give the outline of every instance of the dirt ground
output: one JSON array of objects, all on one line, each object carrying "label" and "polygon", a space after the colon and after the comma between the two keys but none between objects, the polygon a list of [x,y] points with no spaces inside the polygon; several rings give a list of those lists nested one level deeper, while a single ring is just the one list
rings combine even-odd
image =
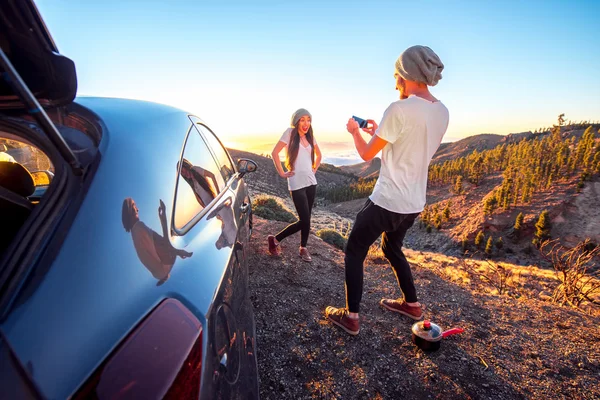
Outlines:
[{"label": "dirt ground", "polygon": [[267,254],[266,236],[282,229],[286,224],[255,218],[249,261],[251,298],[255,309],[261,399],[470,399],[600,399],[600,317],[541,301],[537,295],[527,296],[514,289],[511,295],[495,295],[474,279],[457,279],[447,272],[456,268],[457,260],[433,253],[405,251],[411,263],[420,300],[426,307],[426,317],[444,328],[461,327],[466,332],[443,339],[440,350],[428,353],[417,348],[411,341],[411,319],[382,309],[378,303],[381,298],[401,296],[388,262],[378,257],[367,259],[360,334],[353,338],[326,320],[324,310],[327,305],[344,306],[344,283],[343,253],[311,235],[308,246],[313,256],[313,263],[305,263],[298,256],[299,237],[293,236],[282,242],[283,256],[274,258]]}]

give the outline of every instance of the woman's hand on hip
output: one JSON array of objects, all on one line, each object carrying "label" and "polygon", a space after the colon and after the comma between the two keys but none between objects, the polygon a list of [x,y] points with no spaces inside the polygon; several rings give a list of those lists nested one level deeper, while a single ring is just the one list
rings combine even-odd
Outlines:
[{"label": "woman's hand on hip", "polygon": [[283,175],[280,174],[281,177],[284,178],[288,178],[294,176],[294,172],[292,171],[287,171],[283,173]]}]

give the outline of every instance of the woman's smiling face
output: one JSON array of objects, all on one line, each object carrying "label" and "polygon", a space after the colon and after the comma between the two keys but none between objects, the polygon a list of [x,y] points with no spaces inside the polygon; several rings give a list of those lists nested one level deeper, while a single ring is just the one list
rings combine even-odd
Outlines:
[{"label": "woman's smiling face", "polygon": [[311,117],[307,115],[301,117],[297,124],[298,130],[298,131],[301,136],[306,135],[311,125]]}]

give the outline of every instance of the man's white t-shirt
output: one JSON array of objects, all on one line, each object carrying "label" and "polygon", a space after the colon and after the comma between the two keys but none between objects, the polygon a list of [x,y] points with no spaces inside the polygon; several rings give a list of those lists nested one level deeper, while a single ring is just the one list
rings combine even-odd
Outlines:
[{"label": "man's white t-shirt", "polygon": [[[288,189],[291,191],[318,184],[312,168],[311,151],[311,146],[305,147],[300,143],[299,145],[298,154],[293,167],[294,176],[288,178]],[[279,141],[286,143],[286,151],[291,137],[292,128],[288,128],[283,134]],[[313,138],[314,145],[317,145],[316,139]]]},{"label": "man's white t-shirt", "polygon": [[406,99],[393,102],[387,109],[375,134],[389,143],[382,150],[382,161],[379,177],[370,198],[373,203],[387,210],[398,213],[407,214],[421,212],[425,205],[429,163],[437,150],[446,131],[449,120],[449,112],[442,102],[432,102],[417,96],[411,95]]}]

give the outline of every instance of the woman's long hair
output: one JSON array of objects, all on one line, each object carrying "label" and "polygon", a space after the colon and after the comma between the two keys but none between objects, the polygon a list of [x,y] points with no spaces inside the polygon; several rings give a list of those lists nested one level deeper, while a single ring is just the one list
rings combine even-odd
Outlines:
[{"label": "woman's long hair", "polygon": [[135,203],[133,199],[128,197],[129,198],[124,199],[122,206],[122,221],[124,228],[126,232],[130,232],[132,228],[138,220],[136,217],[134,207],[135,207]]},{"label": "woman's long hair", "polygon": [[[298,155],[299,148],[300,144],[300,136],[298,130],[298,125],[292,129],[290,137],[290,141],[288,146],[285,163],[286,167],[291,171],[293,168]],[[314,147],[313,130],[311,125],[306,133],[306,137],[311,147],[311,165],[314,165],[315,159]]]}]

